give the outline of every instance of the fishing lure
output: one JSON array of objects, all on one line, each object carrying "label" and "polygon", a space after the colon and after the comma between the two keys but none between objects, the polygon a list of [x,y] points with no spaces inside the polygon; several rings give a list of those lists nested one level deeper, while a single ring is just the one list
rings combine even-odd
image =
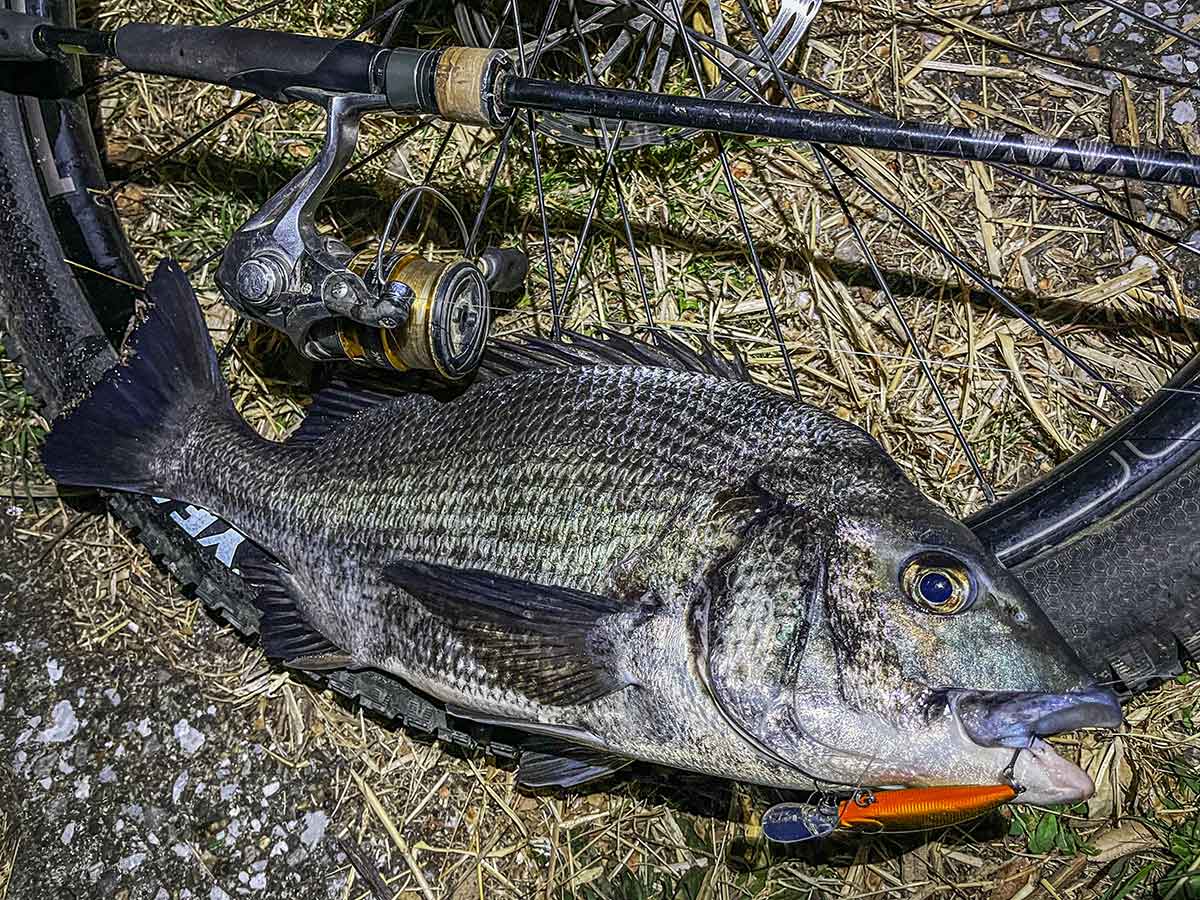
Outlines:
[{"label": "fishing lure", "polygon": [[780,803],[768,809],[762,817],[762,832],[769,840],[780,843],[792,843],[825,838],[839,827],[868,831],[903,831],[950,826],[982,815],[1015,798],[1019,792],[1011,785],[960,785],[944,787],[912,788],[882,791],[858,790],[848,799],[840,800],[825,794],[816,803]]}]

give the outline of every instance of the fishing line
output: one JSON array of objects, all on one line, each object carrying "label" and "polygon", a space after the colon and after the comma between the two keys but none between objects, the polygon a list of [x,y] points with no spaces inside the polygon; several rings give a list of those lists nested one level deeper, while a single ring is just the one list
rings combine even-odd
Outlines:
[{"label": "fishing line", "polygon": [[459,229],[465,255],[469,255],[468,245],[469,241],[465,220],[456,206],[442,191],[430,185],[420,184],[409,188],[393,203],[376,251],[374,266],[376,280],[380,284],[384,284],[383,267],[386,246],[386,255],[394,255],[402,233],[403,225],[392,234],[401,207],[409,198],[423,194],[431,195],[450,211]]}]

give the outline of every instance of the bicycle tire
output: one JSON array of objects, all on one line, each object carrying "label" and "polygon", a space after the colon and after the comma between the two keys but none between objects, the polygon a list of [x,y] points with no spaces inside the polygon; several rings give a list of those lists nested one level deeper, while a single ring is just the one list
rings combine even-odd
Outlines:
[{"label": "bicycle tire", "polygon": [[[1200,431],[1200,361],[1193,361],[1131,418],[1041,479],[974,517],[969,523],[1020,577],[1095,675],[1133,692],[1179,672],[1185,659],[1200,657],[1200,616],[1194,608],[1200,579],[1200,442],[1190,439]],[[113,310],[102,306],[65,262],[63,230],[108,229],[94,242],[128,250],[116,216],[97,213],[98,192],[79,185],[74,199],[52,216],[45,176],[47,165],[90,171],[107,190],[94,141],[80,139],[70,151],[88,158],[57,160],[55,143],[35,138],[46,133],[46,116],[87,118],[78,99],[30,99],[0,91],[0,232],[8,236],[11,251],[0,256],[0,320],[8,352],[24,366],[30,391],[52,416],[115,363]],[[207,528],[189,535],[182,510],[130,495],[108,494],[108,503],[155,557],[210,608],[244,634],[256,632],[258,616],[244,582],[202,542],[227,525],[212,518]],[[471,749],[486,746],[504,755],[513,746],[481,736],[390,676],[375,672],[340,672],[324,679],[331,688],[408,727]],[[1152,438],[1170,444],[1170,452],[1140,452],[1134,441]]]}]

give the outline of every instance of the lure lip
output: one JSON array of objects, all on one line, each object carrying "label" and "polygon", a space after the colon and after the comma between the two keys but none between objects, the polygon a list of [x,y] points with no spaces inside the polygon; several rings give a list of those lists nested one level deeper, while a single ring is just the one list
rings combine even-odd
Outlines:
[{"label": "lure lip", "polygon": [[1088,727],[1118,727],[1122,721],[1122,711],[1116,695],[1107,689],[1093,688],[1088,690],[1059,693],[1016,691],[983,691],[957,690],[949,692],[949,705],[969,738],[979,746],[989,747],[1027,748],[1034,738],[1053,735]]}]

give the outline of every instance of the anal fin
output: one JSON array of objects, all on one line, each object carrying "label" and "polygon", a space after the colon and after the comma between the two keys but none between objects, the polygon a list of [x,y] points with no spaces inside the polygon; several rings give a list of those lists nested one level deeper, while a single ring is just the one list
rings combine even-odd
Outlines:
[{"label": "anal fin", "polygon": [[602,750],[541,739],[536,739],[522,749],[518,762],[517,783],[524,788],[571,787],[605,778],[631,764],[634,760]]},{"label": "anal fin", "polygon": [[256,605],[261,612],[260,633],[264,651],[269,658],[281,661],[289,667],[309,671],[325,671],[342,668],[353,663],[352,659],[308,623],[297,607],[294,584],[288,569],[258,548],[254,548],[238,562],[242,578],[254,589]]}]

